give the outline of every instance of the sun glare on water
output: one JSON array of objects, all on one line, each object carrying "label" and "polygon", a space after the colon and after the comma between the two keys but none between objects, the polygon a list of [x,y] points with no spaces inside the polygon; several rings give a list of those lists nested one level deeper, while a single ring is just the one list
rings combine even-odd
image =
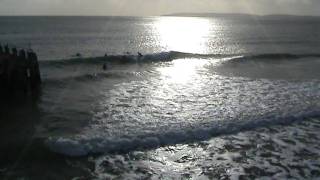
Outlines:
[{"label": "sun glare on water", "polygon": [[208,61],[197,59],[179,59],[173,61],[170,66],[162,67],[158,68],[158,70],[163,78],[163,79],[169,83],[175,83],[180,84],[193,83],[193,80],[199,75],[198,71],[203,69],[203,66],[207,64],[209,62]]},{"label": "sun glare on water", "polygon": [[197,18],[181,17],[165,17],[167,18],[162,18],[158,20],[155,24],[155,30],[158,35],[160,45],[168,50],[193,53],[205,53],[207,50],[208,37],[210,32],[211,25],[208,19]]},{"label": "sun glare on water", "polygon": [[[158,36],[158,43],[165,49],[169,51],[175,51],[188,53],[205,54],[208,50],[208,41],[210,34],[210,32],[214,26],[210,20],[202,18],[188,17],[165,17],[160,19],[155,23],[154,28],[155,32]],[[190,82],[197,74],[197,70],[199,66],[203,66],[203,61],[196,59],[179,59],[173,61],[170,66],[166,67],[162,67],[158,69],[162,76],[165,77],[166,81],[175,83],[184,84]]]}]

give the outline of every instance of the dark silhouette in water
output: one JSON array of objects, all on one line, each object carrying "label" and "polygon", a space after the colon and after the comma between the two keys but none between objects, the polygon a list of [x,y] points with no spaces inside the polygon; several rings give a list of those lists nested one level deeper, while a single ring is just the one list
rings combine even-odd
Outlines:
[{"label": "dark silhouette in water", "polygon": [[106,63],[104,63],[103,66],[103,70],[107,70],[107,68],[108,68]]}]

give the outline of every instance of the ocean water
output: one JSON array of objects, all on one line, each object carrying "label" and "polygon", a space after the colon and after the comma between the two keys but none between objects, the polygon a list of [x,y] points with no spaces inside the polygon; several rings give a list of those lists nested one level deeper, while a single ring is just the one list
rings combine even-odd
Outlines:
[{"label": "ocean water", "polygon": [[5,179],[175,179],[303,179],[320,178],[319,142],[320,108],[320,18],[293,18],[271,19],[259,17],[250,19],[241,18],[155,17],[0,17],[0,42],[21,48],[32,48],[38,53],[43,83],[40,95],[35,98],[21,97],[1,102],[0,120],[1,148],[0,161],[0,178]]}]

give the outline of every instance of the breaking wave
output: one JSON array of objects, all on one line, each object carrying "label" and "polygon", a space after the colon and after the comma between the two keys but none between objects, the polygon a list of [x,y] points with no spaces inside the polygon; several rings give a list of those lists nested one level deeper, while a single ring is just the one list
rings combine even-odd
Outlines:
[{"label": "breaking wave", "polygon": [[239,62],[243,61],[254,60],[258,61],[260,60],[264,61],[269,60],[267,61],[277,60],[275,61],[284,60],[290,60],[306,58],[320,58],[320,54],[290,54],[286,53],[272,54],[259,54],[255,55],[249,54],[245,55],[233,54],[199,54],[189,53],[174,51],[167,52],[163,52],[150,54],[141,55],[143,56],[129,54],[117,55],[111,55],[100,57],[81,57],[69,59],[61,60],[49,60],[39,62],[43,65],[61,65],[84,64],[91,64],[108,63],[106,62],[123,64],[130,63],[137,63],[142,62],[140,63],[151,62],[162,62],[171,61],[176,59],[191,58],[202,58],[210,59],[218,58],[216,59],[223,58],[229,58],[234,62]]},{"label": "breaking wave", "polygon": [[193,57],[207,56],[209,55],[204,55],[188,53],[185,53],[173,51],[168,51],[170,52],[164,52],[149,54],[141,55],[143,56],[129,54],[115,55],[111,55],[99,57],[79,57],[70,59],[62,60],[58,60],[42,61],[41,63],[45,65],[47,64],[51,65],[57,65],[61,64],[66,65],[79,64],[86,63],[84,64],[88,64],[107,63],[105,62],[124,64],[128,63],[147,62],[151,62],[170,61],[174,59],[180,58]]},{"label": "breaking wave", "polygon": [[259,120],[254,120],[246,122],[241,122],[231,121],[222,123],[220,122],[214,122],[209,125],[211,126],[205,126],[187,129],[177,129],[173,131],[164,132],[159,134],[153,133],[130,137],[111,137],[107,134],[95,134],[94,132],[91,134],[83,134],[73,137],[60,137],[56,138],[52,137],[48,138],[45,143],[51,151],[69,156],[85,156],[91,154],[122,152],[124,153],[135,150],[144,149],[156,148],[161,146],[178,144],[181,143],[188,143],[206,140],[213,137],[235,133],[243,131],[255,129],[261,127],[265,127],[273,125],[285,124],[285,125],[312,117],[319,117],[320,113],[315,111],[313,112],[303,113],[280,118],[281,119],[272,119],[275,117],[263,117]]},{"label": "breaking wave", "polygon": [[241,56],[232,58],[232,62],[238,62],[240,63],[244,61],[275,61],[288,60],[292,60],[310,58],[320,58],[320,54],[285,54],[287,53],[281,54],[263,54],[253,55]]}]

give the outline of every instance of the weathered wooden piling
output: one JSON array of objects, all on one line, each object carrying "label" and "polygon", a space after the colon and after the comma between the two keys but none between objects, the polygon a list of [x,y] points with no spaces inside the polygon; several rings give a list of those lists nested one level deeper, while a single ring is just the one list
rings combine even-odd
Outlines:
[{"label": "weathered wooden piling", "polygon": [[2,56],[4,56],[4,50],[2,46],[0,44],[0,80],[1,86],[5,86],[5,83],[4,85],[6,78],[6,68],[5,61],[4,61]]},{"label": "weathered wooden piling", "polygon": [[6,55],[10,54],[10,51],[8,45],[5,45],[4,50],[5,48],[5,53]]},{"label": "weathered wooden piling", "polygon": [[10,53],[10,49],[8,45],[4,45],[4,49],[0,43],[0,89],[2,92],[5,91],[9,93],[23,92],[24,93],[30,92],[32,93],[38,91],[41,83],[41,79],[39,65],[36,53],[31,50],[27,51],[27,52],[23,49],[17,50],[17,48],[12,48]]},{"label": "weathered wooden piling", "polygon": [[31,51],[29,51],[28,54],[28,60],[27,67],[28,79],[29,77],[31,87],[36,88],[41,84],[41,78],[39,65],[37,56],[35,52]]}]

